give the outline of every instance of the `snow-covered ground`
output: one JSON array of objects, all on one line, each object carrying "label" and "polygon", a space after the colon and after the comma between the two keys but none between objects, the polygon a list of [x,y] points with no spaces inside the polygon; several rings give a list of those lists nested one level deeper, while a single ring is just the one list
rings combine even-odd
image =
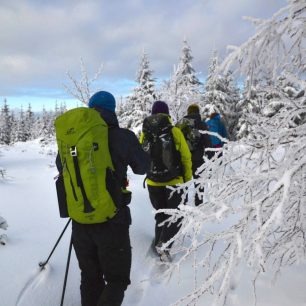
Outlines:
[{"label": "snow-covered ground", "polygon": [[[54,163],[56,146],[42,148],[37,141],[24,144],[17,144],[12,147],[0,147],[0,167],[6,169],[7,180],[0,180],[0,215],[6,219],[9,226],[6,232],[0,229],[0,234],[6,233],[8,237],[6,245],[0,245],[0,306],[58,306],[60,302],[71,230],[70,225],[45,269],[41,271],[38,264],[47,258],[53,246],[68,220],[59,218],[54,181],[54,177],[57,173]],[[153,238],[154,226],[154,217],[147,193],[147,189],[143,189],[143,176],[139,176],[129,173],[130,185],[133,195],[131,206],[133,222],[131,228],[131,239],[133,256],[131,280],[131,284],[126,292],[123,306],[165,306],[170,305],[189,292],[193,286],[193,280],[192,263],[187,263],[181,268],[180,275],[174,274],[169,281],[158,277],[163,268],[159,265],[159,261],[148,252],[150,244]],[[257,283],[257,306],[306,306],[306,264],[285,269],[273,285],[271,275],[260,278]],[[227,305],[244,306],[253,305],[254,299],[252,285],[249,280],[249,271],[241,271],[241,277],[232,291]],[[80,306],[79,282],[80,278],[78,265],[73,251],[71,260],[64,305]],[[207,297],[199,300],[198,305],[211,305],[211,300]]]}]

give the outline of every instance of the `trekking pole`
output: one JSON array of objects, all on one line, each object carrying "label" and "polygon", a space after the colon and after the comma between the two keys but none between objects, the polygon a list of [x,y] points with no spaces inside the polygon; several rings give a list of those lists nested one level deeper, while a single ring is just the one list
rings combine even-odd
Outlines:
[{"label": "trekking pole", "polygon": [[69,268],[71,255],[72,247],[72,234],[71,236],[69,248],[67,261],[65,274],[63,287],[62,292],[61,302],[60,306],[63,306],[65,293],[67,281]]},{"label": "trekking pole", "polygon": [[45,266],[48,262],[57,246],[62,237],[68,226],[71,220],[72,219],[69,219],[63,230],[54,246],[49,256],[46,261],[42,262],[39,263],[39,267],[41,268],[42,271],[45,267]]}]

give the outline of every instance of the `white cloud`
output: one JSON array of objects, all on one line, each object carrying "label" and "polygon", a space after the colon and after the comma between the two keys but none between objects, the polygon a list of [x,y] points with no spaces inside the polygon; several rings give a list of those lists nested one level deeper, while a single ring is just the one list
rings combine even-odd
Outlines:
[{"label": "white cloud", "polygon": [[222,53],[229,44],[240,44],[252,34],[252,26],[242,20],[242,16],[247,15],[258,17],[270,17],[273,13],[286,4],[286,0],[174,0],[158,0],[154,1],[142,0],[85,1],[57,0],[48,2],[36,0],[18,1],[4,1],[0,2],[0,92],[4,95],[16,94],[19,88],[33,88],[37,87],[58,89],[66,79],[65,73],[68,69],[74,73],[79,73],[79,58],[83,58],[90,71],[94,71],[102,61],[105,66],[103,77],[115,80],[126,79],[134,79],[140,55],[144,47],[148,54],[156,77],[169,76],[180,55],[182,40],[186,37],[193,51],[195,69],[204,74],[214,45]]}]

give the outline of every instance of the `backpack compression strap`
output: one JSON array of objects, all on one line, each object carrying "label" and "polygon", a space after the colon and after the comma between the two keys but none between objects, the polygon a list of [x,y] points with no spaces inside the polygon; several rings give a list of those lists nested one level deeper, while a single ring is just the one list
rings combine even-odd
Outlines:
[{"label": "backpack compression strap", "polygon": [[77,155],[77,151],[75,146],[72,146],[70,149],[71,157],[72,155],[75,170],[77,182],[78,187],[80,187],[84,202],[84,213],[89,213],[94,211],[95,210],[92,206],[87,197],[83,183],[81,176]]}]

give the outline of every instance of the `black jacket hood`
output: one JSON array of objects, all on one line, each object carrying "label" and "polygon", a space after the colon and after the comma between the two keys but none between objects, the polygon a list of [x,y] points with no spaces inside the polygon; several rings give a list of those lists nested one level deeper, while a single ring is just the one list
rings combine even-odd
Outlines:
[{"label": "black jacket hood", "polygon": [[94,109],[99,112],[101,116],[105,121],[109,127],[119,127],[119,125],[117,117],[115,113],[111,111],[107,110],[103,108],[101,108],[95,107]]}]

